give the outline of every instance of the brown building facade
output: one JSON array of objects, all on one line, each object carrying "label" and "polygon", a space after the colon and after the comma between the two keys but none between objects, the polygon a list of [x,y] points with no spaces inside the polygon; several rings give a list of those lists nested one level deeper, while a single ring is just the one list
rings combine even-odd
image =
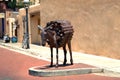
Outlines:
[{"label": "brown building facade", "polygon": [[[118,0],[65,0],[67,1],[61,0],[40,0],[40,4],[34,5],[29,7],[29,31],[30,43],[36,44],[40,44],[40,40],[39,31],[37,27],[37,25],[45,26],[47,22],[54,20],[58,20],[60,19],[65,20],[69,20],[74,27],[74,35],[72,41],[72,47],[73,51],[77,51],[89,53],[99,55],[111,57],[120,59],[120,49],[119,51],[120,43],[120,1]],[[24,8],[19,10],[18,23],[19,27],[18,28],[18,38],[19,42],[22,42],[23,38],[24,30],[24,25],[23,21],[25,14],[25,10]]]},{"label": "brown building facade", "polygon": [[[38,5],[33,5],[29,7],[29,12],[28,10],[29,14],[28,12],[29,19],[28,21],[29,23],[28,27],[29,25],[29,37],[30,43],[35,44],[40,44],[40,32],[37,26],[40,25],[40,19],[41,21],[40,16],[40,4],[36,4]],[[25,31],[25,25],[24,21],[25,23],[24,19],[26,14],[25,11],[25,9],[23,8],[19,10],[18,21],[18,26],[19,24],[18,31],[18,38],[19,42],[22,42]]]},{"label": "brown building facade", "polygon": [[75,32],[74,35],[72,42],[72,47],[74,51],[77,51],[89,53],[98,55],[107,56],[114,58],[118,58],[120,59],[120,20],[120,1],[118,0],[41,0],[41,25],[44,26],[45,26],[46,22],[53,20],[62,19],[68,20],[71,21],[71,22],[74,27]]}]

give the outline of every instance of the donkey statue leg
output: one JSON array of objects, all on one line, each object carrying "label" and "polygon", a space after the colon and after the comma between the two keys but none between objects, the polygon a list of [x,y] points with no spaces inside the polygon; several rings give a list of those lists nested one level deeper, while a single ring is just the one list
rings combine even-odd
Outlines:
[{"label": "donkey statue leg", "polygon": [[68,44],[69,51],[70,55],[70,59],[71,65],[73,65],[73,61],[72,54],[71,45],[71,41],[69,41]]},{"label": "donkey statue leg", "polygon": [[56,67],[58,67],[58,47],[56,47]]},{"label": "donkey statue leg", "polygon": [[53,65],[53,47],[50,47],[51,51],[51,62],[50,67],[54,66]]},{"label": "donkey statue leg", "polygon": [[64,54],[64,60],[63,65],[66,65],[67,60],[66,55],[67,53],[66,46],[67,45],[63,46]]}]

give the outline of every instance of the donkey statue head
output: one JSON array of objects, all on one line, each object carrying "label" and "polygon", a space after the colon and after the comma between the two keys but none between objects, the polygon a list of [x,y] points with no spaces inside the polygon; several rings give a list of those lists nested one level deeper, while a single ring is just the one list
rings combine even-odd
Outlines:
[{"label": "donkey statue head", "polygon": [[42,26],[38,25],[38,27],[41,31],[41,35],[40,33],[41,36],[42,46],[46,46],[45,45],[47,41],[46,34],[47,34]]},{"label": "donkey statue head", "polygon": [[47,42],[50,46],[54,46],[56,43],[56,37],[55,39],[56,34],[55,31],[53,31],[49,30],[49,27],[47,27],[43,28],[43,27],[38,25],[38,27],[41,31],[41,35],[40,33],[41,36],[42,46],[45,46]]}]

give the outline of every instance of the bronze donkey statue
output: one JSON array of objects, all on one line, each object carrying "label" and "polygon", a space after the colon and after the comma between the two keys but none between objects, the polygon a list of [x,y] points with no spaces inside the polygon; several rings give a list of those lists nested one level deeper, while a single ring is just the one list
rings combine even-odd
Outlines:
[{"label": "bronze donkey statue", "polygon": [[72,54],[71,45],[71,40],[73,35],[73,31],[74,32],[72,27],[69,21],[61,20],[57,20],[59,21],[52,21],[48,23],[47,22],[47,26],[43,28],[40,26],[37,27],[41,30],[41,36],[42,46],[45,46],[46,42],[50,45],[51,53],[51,63],[50,65],[52,68],[53,64],[53,48],[56,48],[56,68],[58,65],[58,48],[63,47],[64,53],[64,60],[63,65],[66,65],[67,59],[66,53],[67,55],[66,45],[68,44],[69,51],[70,55],[70,61],[72,66],[73,64]]}]

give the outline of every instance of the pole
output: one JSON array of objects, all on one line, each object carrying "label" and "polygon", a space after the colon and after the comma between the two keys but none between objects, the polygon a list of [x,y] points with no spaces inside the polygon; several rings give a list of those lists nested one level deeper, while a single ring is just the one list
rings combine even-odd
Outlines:
[{"label": "pole", "polygon": [[26,18],[25,22],[26,20],[25,29],[25,34],[24,35],[22,48],[29,49],[30,48],[29,43],[29,30],[28,25],[29,27],[28,22],[28,8],[30,7],[26,6],[25,5],[26,14]]},{"label": "pole", "polygon": [[26,6],[26,32],[27,44],[27,48],[30,48],[29,43],[29,34],[28,21],[28,6]]}]

